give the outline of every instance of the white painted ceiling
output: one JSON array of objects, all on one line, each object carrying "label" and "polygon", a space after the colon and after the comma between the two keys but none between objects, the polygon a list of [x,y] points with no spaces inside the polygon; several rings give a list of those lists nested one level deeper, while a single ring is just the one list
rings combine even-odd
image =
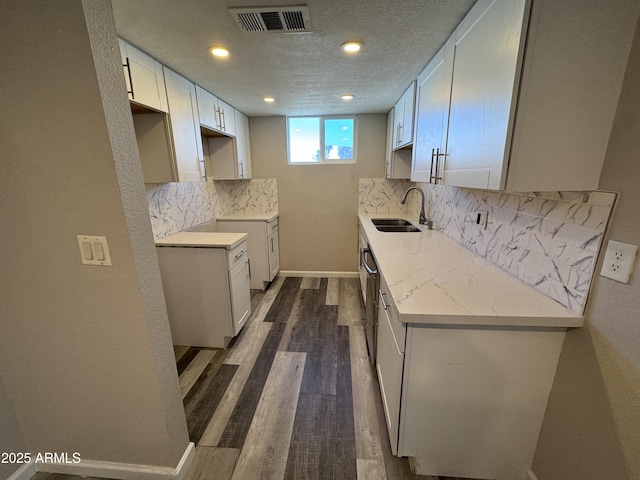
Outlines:
[{"label": "white painted ceiling", "polygon": [[[476,0],[310,0],[306,1],[268,0],[112,0],[118,34],[165,65],[205,88],[249,116],[387,113],[450,35]],[[241,31],[228,11],[228,7],[285,6],[302,4],[309,6],[312,33],[246,33]],[[349,56],[340,51],[341,43],[355,39],[365,45],[359,55]],[[213,45],[222,45],[230,49],[230,56],[224,60],[214,59],[207,50]],[[349,102],[339,99],[342,93],[352,93],[356,97]],[[277,102],[268,105],[261,100],[266,95],[274,96]]]}]

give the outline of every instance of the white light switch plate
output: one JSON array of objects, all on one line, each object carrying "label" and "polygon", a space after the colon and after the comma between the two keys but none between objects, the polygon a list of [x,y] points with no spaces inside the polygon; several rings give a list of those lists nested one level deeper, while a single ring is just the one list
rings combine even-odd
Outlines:
[{"label": "white light switch plate", "polygon": [[638,248],[638,246],[611,240],[608,243],[601,271],[601,275],[623,283],[629,283],[630,276],[634,263]]},{"label": "white light switch plate", "polygon": [[87,265],[112,266],[109,248],[108,246],[107,237],[101,236],[95,236],[77,235],[77,239],[83,264]]}]

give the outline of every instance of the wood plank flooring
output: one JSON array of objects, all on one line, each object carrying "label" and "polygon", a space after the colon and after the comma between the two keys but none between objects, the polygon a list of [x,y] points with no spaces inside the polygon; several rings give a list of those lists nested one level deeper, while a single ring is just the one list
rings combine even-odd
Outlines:
[{"label": "wood plank flooring", "polygon": [[[253,313],[244,328],[226,350],[179,346],[174,348],[190,438],[196,445],[196,457],[185,480],[318,480],[323,479],[350,480],[457,480],[444,477],[415,476],[411,473],[407,459],[394,457],[391,453],[377,379],[368,358],[363,327],[363,309],[357,279],[279,277],[264,291],[252,291]],[[74,477],[37,473],[36,480],[68,480]]]}]

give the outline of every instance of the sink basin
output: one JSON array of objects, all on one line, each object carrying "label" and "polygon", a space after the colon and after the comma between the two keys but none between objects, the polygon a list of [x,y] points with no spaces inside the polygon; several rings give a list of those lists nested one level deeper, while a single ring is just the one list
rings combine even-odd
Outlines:
[{"label": "sink basin", "polygon": [[391,218],[387,219],[372,219],[372,223],[376,226],[412,226],[412,224],[406,220],[402,219]]},{"label": "sink basin", "polygon": [[408,225],[376,225],[376,229],[383,232],[420,232],[421,230],[410,224]]},{"label": "sink basin", "polygon": [[385,232],[420,232],[421,230],[417,228],[407,220],[395,218],[385,218],[383,219],[372,219],[372,223],[373,223],[377,230]]}]

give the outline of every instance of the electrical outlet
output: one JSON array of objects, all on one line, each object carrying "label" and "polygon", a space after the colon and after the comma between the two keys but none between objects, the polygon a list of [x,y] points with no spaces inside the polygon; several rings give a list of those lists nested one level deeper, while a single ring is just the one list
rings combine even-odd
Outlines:
[{"label": "electrical outlet", "polygon": [[485,229],[487,228],[488,215],[488,211],[484,210],[476,211],[476,215],[475,222],[480,228]]},{"label": "electrical outlet", "polygon": [[611,240],[608,243],[601,271],[601,275],[623,283],[629,283],[630,276],[634,263],[638,248],[637,246]]}]

